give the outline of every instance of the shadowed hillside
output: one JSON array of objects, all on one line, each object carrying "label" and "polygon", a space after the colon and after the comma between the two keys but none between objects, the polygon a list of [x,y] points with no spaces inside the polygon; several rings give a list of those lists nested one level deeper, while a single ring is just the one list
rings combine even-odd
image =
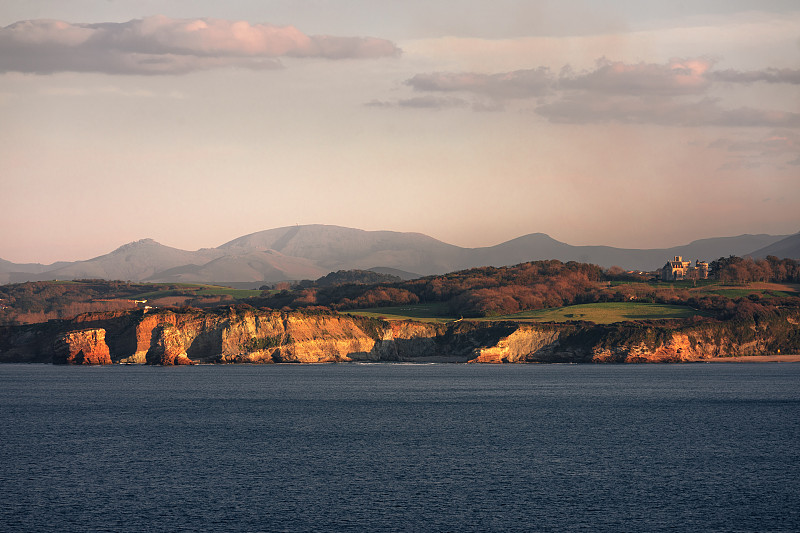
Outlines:
[{"label": "shadowed hillside", "polygon": [[800,233],[785,238],[755,251],[750,254],[753,258],[763,258],[769,256],[774,256],[780,258],[785,258],[800,259]]}]

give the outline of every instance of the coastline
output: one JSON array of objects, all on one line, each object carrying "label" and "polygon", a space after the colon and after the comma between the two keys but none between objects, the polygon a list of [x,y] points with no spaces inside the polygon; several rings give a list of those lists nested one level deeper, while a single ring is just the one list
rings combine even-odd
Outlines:
[{"label": "coastline", "polygon": [[786,363],[791,363],[800,362],[800,354],[774,354],[772,355],[760,355],[740,356],[724,357],[698,360],[697,362],[710,363],[765,363],[769,362]]}]

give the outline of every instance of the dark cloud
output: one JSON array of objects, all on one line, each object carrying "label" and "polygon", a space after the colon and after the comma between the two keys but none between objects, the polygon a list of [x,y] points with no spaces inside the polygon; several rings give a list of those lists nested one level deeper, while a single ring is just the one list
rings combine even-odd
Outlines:
[{"label": "dark cloud", "polygon": [[60,71],[101,72],[115,74],[180,74],[197,70],[233,66],[255,69],[275,68],[280,66],[279,57],[313,57],[329,59],[362,58],[393,56],[399,54],[399,49],[390,41],[374,38],[321,36],[307,35],[290,26],[285,27],[217,19],[172,19],[161,15],[121,23],[75,24],[60,21],[44,20],[22,21],[0,29],[0,72],[15,71],[45,74]]}]

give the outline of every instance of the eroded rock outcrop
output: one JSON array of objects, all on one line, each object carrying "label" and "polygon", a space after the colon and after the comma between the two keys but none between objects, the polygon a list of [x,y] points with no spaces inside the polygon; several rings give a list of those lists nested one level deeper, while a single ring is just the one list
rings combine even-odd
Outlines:
[{"label": "eroded rock outcrop", "polygon": [[194,363],[187,355],[184,343],[184,336],[180,330],[173,325],[168,324],[164,325],[160,325],[153,330],[151,346],[147,352],[145,358],[147,364],[170,366],[175,365],[189,365]]},{"label": "eroded rock outcrop", "polygon": [[0,328],[0,361],[105,364],[111,362],[168,365],[200,363],[312,363],[362,361],[437,361],[491,363],[540,362],[681,362],[742,355],[800,352],[800,311],[782,310],[766,315],[727,321],[709,319],[651,322],[630,322],[606,325],[588,323],[540,324],[499,321],[458,321],[447,324],[381,320],[328,312],[284,312],[246,308],[229,308],[203,311],[189,309],[86,314],[70,321],[51,321],[45,324]]},{"label": "eroded rock outcrop", "polygon": [[[439,356],[438,337],[443,330],[442,326],[411,322],[387,322],[373,319],[328,313],[279,312],[229,309],[218,313],[184,312],[165,311],[146,315],[135,325],[135,352],[119,358],[122,363],[175,364],[185,358],[191,361],[210,363],[314,363],[364,361],[393,361],[414,360]],[[464,352],[462,359],[467,361],[469,353]]]},{"label": "eroded rock outcrop", "polygon": [[561,359],[560,345],[559,340],[565,328],[525,325],[520,326],[508,335],[500,338],[498,342],[492,346],[482,347],[475,350],[475,357],[469,362],[478,363],[499,363],[530,362],[534,361],[541,362]]},{"label": "eroded rock outcrop", "polygon": [[53,345],[53,362],[61,364],[111,364],[112,362],[109,349],[105,341],[105,329],[85,329],[76,331],[70,331],[58,335]]}]

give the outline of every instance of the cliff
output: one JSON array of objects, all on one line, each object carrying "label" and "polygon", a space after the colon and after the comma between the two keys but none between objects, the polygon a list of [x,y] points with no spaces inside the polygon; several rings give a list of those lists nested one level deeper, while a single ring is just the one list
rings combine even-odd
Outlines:
[{"label": "cliff", "polygon": [[581,324],[520,324],[509,334],[500,338],[496,343],[476,350],[476,356],[471,362],[492,363],[521,362],[635,363],[653,362],[657,363],[702,361],[719,358],[784,353],[800,353],[800,313],[796,311],[781,311],[769,315],[726,321],[699,319],[680,321],[627,322],[607,325]]},{"label": "cliff", "polygon": [[109,349],[105,342],[105,329],[87,329],[67,332],[58,335],[53,346],[53,362],[65,364],[112,364]]},{"label": "cliff", "polygon": [[460,321],[444,325],[407,321],[387,321],[325,312],[288,312],[231,308],[208,311],[191,310],[129,311],[84,314],[72,320],[0,329],[0,362],[48,362],[78,364],[130,363],[166,365],[204,363],[312,363],[362,361],[440,361],[490,363],[539,362],[681,362],[742,355],[800,352],[800,312],[787,310],[761,316],[722,322],[710,319],[652,322],[633,322],[605,325],[588,323],[548,324]]}]

